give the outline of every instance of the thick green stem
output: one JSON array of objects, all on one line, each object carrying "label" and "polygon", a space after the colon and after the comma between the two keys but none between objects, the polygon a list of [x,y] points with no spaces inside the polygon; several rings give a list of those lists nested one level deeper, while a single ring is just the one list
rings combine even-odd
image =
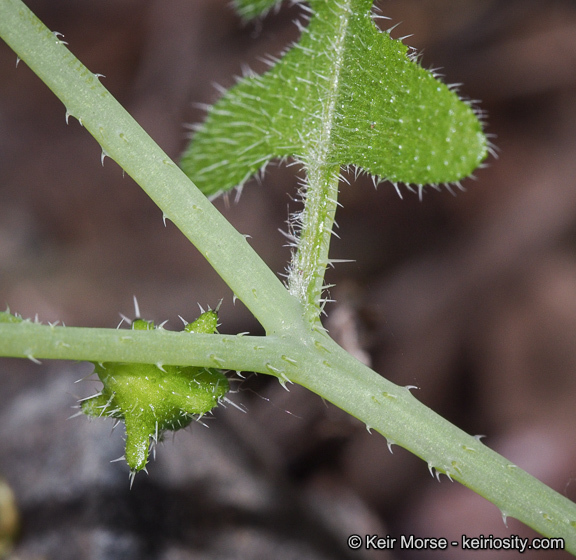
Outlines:
[{"label": "thick green stem", "polygon": [[381,433],[392,443],[402,446],[426,461],[431,472],[442,473],[472,489],[496,505],[501,511],[504,519],[511,517],[518,519],[545,536],[563,538],[567,550],[576,554],[576,505],[478,441],[441,417],[413,397],[408,388],[396,386],[360,363],[339,347],[324,333],[316,333],[316,346],[322,352],[315,354],[317,373],[304,379],[302,375],[291,378],[365,422],[367,426]]},{"label": "thick green stem", "polygon": [[274,361],[286,351],[284,338],[273,336],[259,337],[178,332],[156,329],[148,331],[141,330],[87,328],[43,325],[29,321],[24,321],[17,323],[0,323],[0,356],[20,358],[79,360],[95,362],[115,362],[206,367],[273,374],[273,370],[266,368],[269,361]]},{"label": "thick green stem", "polygon": [[101,146],[104,154],[115,160],[152,198],[164,213],[200,251],[233,291],[245,304],[269,333],[288,330],[301,322],[302,309],[297,300],[289,295],[280,281],[251,248],[244,236],[240,235],[114,98],[100,82],[98,76],[89,71],[43,23],[19,0],[1,0],[0,5],[0,35],[16,53],[64,103],[67,116],[75,116],[94,137]]},{"label": "thick green stem", "polygon": [[364,422],[368,428],[378,431],[390,442],[403,447],[425,460],[431,472],[442,473],[470,488],[496,505],[505,517],[513,517],[525,523],[546,537],[563,537],[567,550],[576,553],[576,505],[435,413],[412,396],[409,389],[395,385],[360,363],[337,345],[324,333],[298,337],[278,336],[255,337],[243,336],[181,333],[160,330],[146,331],[53,327],[26,322],[0,324],[0,355],[35,358],[85,359],[96,362],[121,361],[148,363],[190,365],[252,371],[274,375],[283,383],[290,381],[304,386]]}]

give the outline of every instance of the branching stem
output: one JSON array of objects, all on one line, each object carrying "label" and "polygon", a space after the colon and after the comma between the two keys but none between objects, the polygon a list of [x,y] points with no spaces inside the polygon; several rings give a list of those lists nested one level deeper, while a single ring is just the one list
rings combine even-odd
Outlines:
[{"label": "branching stem", "polygon": [[168,364],[173,360],[178,364],[254,371],[276,376],[282,383],[295,382],[307,388],[363,421],[367,427],[381,433],[388,441],[406,448],[426,461],[431,472],[438,477],[442,474],[469,487],[496,505],[504,516],[519,519],[545,536],[565,538],[566,550],[576,553],[576,505],[554,491],[474,438],[448,422],[416,399],[407,388],[395,385],[357,361],[322,332],[299,338],[273,335],[264,337],[179,333],[160,330],[143,331],[45,326],[28,321],[17,323],[0,323],[0,355],[16,357],[82,359],[100,362],[129,360],[134,362]]},{"label": "branching stem", "polygon": [[[517,518],[546,536],[564,538],[566,549],[576,554],[576,506],[416,400],[407,388],[396,386],[351,357],[316,326],[336,202],[338,169],[321,156],[306,162],[310,184],[306,205],[312,206],[303,219],[301,248],[296,253],[289,287],[299,298],[293,297],[244,240],[112,97],[94,74],[87,70],[20,0],[0,0],[0,35],[61,99],[70,115],[77,117],[102,146],[103,150],[129,173],[194,244],[265,327],[269,335],[263,338],[205,334],[171,333],[160,329],[145,331],[51,327],[24,321],[0,323],[0,355],[17,357],[170,364],[239,369],[275,375],[284,383],[297,382],[353,415],[391,441],[411,451],[426,461],[432,472],[443,473],[492,501],[507,516]],[[319,147],[331,132],[326,126]],[[310,278],[299,286],[299,276]]]},{"label": "branching stem", "polygon": [[297,327],[303,321],[300,303],[288,294],[281,282],[249,245],[245,237],[239,234],[152,139],[99,81],[99,77],[86,68],[66,47],[60,38],[49,30],[20,0],[1,0],[0,5],[0,35],[16,53],[60,99],[66,108],[66,115],[76,117],[101,146],[104,154],[117,162],[143,189],[155,201],[166,217],[173,222],[204,256],[237,296],[270,333]]}]

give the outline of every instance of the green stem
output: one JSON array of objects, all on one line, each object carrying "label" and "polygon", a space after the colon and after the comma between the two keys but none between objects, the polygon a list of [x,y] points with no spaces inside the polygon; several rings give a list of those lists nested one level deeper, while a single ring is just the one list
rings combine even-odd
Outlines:
[{"label": "green stem", "polygon": [[[205,366],[263,372],[301,384],[358,418],[393,442],[411,451],[426,461],[431,469],[444,473],[489,499],[508,516],[517,518],[546,536],[563,537],[568,551],[576,553],[576,506],[448,422],[416,400],[407,389],[396,386],[358,362],[320,331],[314,333],[302,319],[302,306],[285,289],[238,233],[234,230],[101,85],[96,77],[77,61],[54,35],[48,31],[19,0],[0,0],[0,34],[63,101],[69,113],[80,119],[109,155],[125,168],[208,259],[223,278],[269,331],[279,334],[263,338],[150,331],[129,331],[53,327],[24,322],[0,324],[0,355],[39,358],[74,359]],[[327,253],[325,237],[321,235],[311,245],[317,255],[310,258],[312,278],[307,294],[307,319],[317,317],[313,296],[321,286]],[[329,201],[316,216],[326,235],[331,227],[337,197],[329,195],[337,188],[334,168],[318,164],[318,183]],[[304,236],[313,229],[304,223]]]},{"label": "green stem", "polygon": [[400,445],[426,461],[431,472],[442,473],[470,488],[497,506],[501,511],[504,519],[512,517],[521,521],[545,536],[563,538],[568,551],[576,554],[576,504],[570,501],[455,426],[418,401],[410,393],[408,388],[396,386],[369,369],[339,347],[324,333],[316,333],[316,346],[322,349],[320,355],[316,354],[315,374],[305,379],[298,375],[292,379],[365,422],[368,428],[375,429],[387,438],[388,442]]},{"label": "green stem", "polygon": [[24,321],[17,323],[0,323],[0,355],[17,358],[78,360],[96,362],[150,363],[160,365],[172,365],[206,367],[273,374],[273,370],[266,367],[268,363],[274,362],[286,352],[286,343],[284,338],[273,335],[262,337],[175,332],[162,329],[142,330],[67,327],[43,325],[29,321]]},{"label": "green stem", "polygon": [[301,219],[301,227],[297,250],[291,264],[288,284],[290,292],[304,302],[305,316],[310,324],[319,323],[319,315],[322,310],[322,295],[325,271],[329,262],[328,253],[334,225],[334,220],[337,204],[340,166],[330,163],[333,144],[333,132],[338,113],[338,96],[341,72],[344,66],[344,55],[347,33],[350,21],[354,15],[350,0],[343,0],[337,7],[339,14],[338,24],[332,41],[333,49],[328,57],[328,74],[323,94],[321,117],[317,133],[310,137],[304,157],[304,161],[306,169],[305,204]]},{"label": "green stem", "polygon": [[115,99],[99,81],[98,76],[89,71],[43,23],[19,0],[1,0],[0,5],[0,35],[17,54],[63,102],[68,115],[77,118],[102,147],[103,153],[116,161],[148,194],[165,214],[199,250],[238,297],[270,333],[287,330],[301,323],[302,309],[297,300],[289,295],[281,282],[252,249],[244,236],[240,235]]},{"label": "green stem", "polygon": [[305,205],[301,218],[301,229],[299,235],[297,251],[293,255],[288,281],[289,292],[304,303],[306,320],[311,323],[319,322],[319,314],[322,308],[322,293],[324,286],[324,274],[329,261],[328,255],[337,204],[339,177],[339,166],[331,166],[321,165],[307,168],[307,184],[305,196]]},{"label": "green stem", "polygon": [[432,472],[444,474],[470,488],[496,505],[504,516],[518,519],[545,536],[564,538],[567,550],[576,554],[576,505],[435,413],[412,396],[409,389],[395,385],[360,363],[332,341],[325,333],[320,332],[304,337],[269,336],[265,337],[180,333],[161,330],[146,331],[53,327],[24,321],[19,323],[0,323],[0,355],[35,358],[83,359],[98,362],[120,361],[201,366],[260,372],[277,376],[281,382],[292,381],[305,387],[364,422],[368,427],[382,434],[389,442],[404,447],[424,460]]}]

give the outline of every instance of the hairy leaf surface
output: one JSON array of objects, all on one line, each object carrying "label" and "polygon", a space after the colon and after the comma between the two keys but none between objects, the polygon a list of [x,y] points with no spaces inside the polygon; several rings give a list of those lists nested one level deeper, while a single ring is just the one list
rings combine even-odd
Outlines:
[{"label": "hairy leaf surface", "polygon": [[238,12],[244,19],[248,20],[268,12],[273,7],[281,2],[281,0],[235,0],[234,4]]},{"label": "hairy leaf surface", "polygon": [[[470,174],[486,156],[487,145],[480,121],[470,105],[460,100],[457,94],[421,67],[405,45],[377,28],[371,14],[372,0],[310,0],[310,23],[303,31],[300,40],[265,75],[244,77],[210,109],[206,120],[195,135],[181,162],[183,169],[205,194],[213,195],[242,184],[274,158],[294,157],[306,164],[356,166],[379,179],[418,185],[455,182]],[[274,1],[240,1],[246,13],[254,14],[272,7]]]}]

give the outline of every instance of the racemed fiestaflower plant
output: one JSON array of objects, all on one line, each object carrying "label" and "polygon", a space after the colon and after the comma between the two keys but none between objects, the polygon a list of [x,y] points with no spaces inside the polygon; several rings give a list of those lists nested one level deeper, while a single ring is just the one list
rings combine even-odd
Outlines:
[{"label": "racemed fiestaflower plant", "polygon": [[[0,355],[27,358],[85,360],[93,362],[103,385],[101,394],[83,404],[86,413],[125,419],[129,435],[126,457],[133,472],[145,468],[149,447],[164,429],[177,429],[225,398],[226,383],[221,371],[247,371],[273,375],[284,385],[297,382],[360,419],[366,426],[425,460],[431,473],[458,481],[495,503],[505,517],[517,518],[546,536],[563,538],[567,549],[576,553],[576,506],[419,402],[406,387],[399,387],[357,361],[332,340],[321,324],[324,282],[342,168],[352,167],[381,181],[401,182],[421,192],[425,185],[457,184],[483,161],[489,148],[476,111],[419,65],[414,53],[375,26],[372,0],[314,0],[302,5],[308,16],[299,41],[262,76],[246,75],[214,105],[194,136],[180,168],[157,146],[87,68],[74,57],[59,37],[46,28],[19,0],[1,0],[0,5],[0,36],[64,103],[66,116],[77,118],[102,147],[102,152],[117,162],[155,201],[166,219],[170,219],[199,250],[265,329],[266,336],[217,334],[212,326],[174,333],[139,319],[128,329],[101,329],[44,325],[7,313],[0,314]],[[213,206],[207,197],[242,185],[273,158],[293,158],[303,166],[306,178],[301,188],[303,206],[289,232],[294,249],[286,286]],[[236,0],[242,18],[252,18],[275,7],[279,2],[268,0]],[[163,393],[178,393],[166,408],[157,405]]]}]

